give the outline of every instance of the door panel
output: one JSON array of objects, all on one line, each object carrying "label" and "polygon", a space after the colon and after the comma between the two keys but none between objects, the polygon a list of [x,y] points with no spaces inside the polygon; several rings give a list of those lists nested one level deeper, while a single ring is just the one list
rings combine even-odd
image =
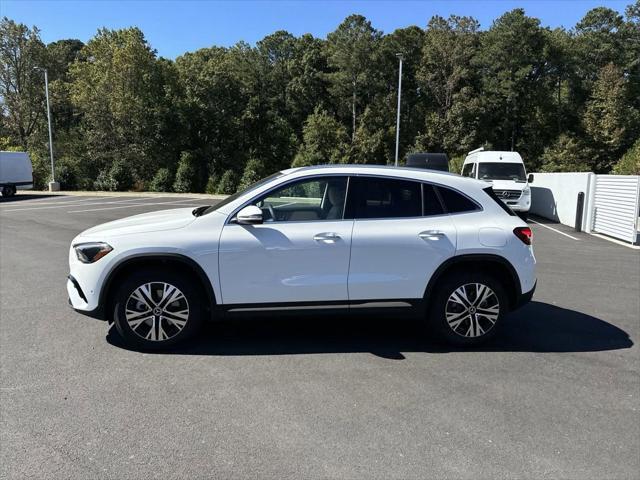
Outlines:
[{"label": "door panel", "polygon": [[456,229],[448,214],[439,216],[385,219],[358,219],[354,221],[348,286],[350,300],[422,298],[429,279],[438,266],[456,252]]},{"label": "door panel", "polygon": [[325,301],[348,300],[347,280],[353,220],[325,221],[274,222],[257,225],[228,224],[223,229],[220,242],[219,259],[219,271],[221,282],[223,304],[239,304]]}]

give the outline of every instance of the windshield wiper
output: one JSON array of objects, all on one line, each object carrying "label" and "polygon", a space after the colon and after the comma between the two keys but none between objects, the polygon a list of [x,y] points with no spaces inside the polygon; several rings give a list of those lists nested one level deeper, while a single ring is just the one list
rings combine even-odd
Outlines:
[{"label": "windshield wiper", "polygon": [[205,205],[195,208],[192,212],[193,216],[197,217],[201,216],[204,212],[206,210],[211,206],[209,205]]}]

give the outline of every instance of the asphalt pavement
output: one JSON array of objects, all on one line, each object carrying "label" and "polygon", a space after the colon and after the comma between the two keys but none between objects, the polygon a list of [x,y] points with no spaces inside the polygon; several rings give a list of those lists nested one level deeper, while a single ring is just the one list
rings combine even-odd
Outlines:
[{"label": "asphalt pavement", "polygon": [[145,354],[127,349],[106,323],[75,314],[67,305],[66,286],[68,243],[77,233],[96,224],[142,212],[215,203],[203,197],[20,196],[0,202],[0,477],[7,478],[197,479],[202,478],[324,478],[345,479],[512,478],[638,479],[640,470],[640,360],[637,344],[640,332],[640,252],[556,225],[532,223],[539,281],[534,301],[509,317],[501,333],[487,347],[471,350],[451,349],[421,335],[416,323],[392,319],[302,318],[245,320],[212,324],[196,340],[170,353]]}]

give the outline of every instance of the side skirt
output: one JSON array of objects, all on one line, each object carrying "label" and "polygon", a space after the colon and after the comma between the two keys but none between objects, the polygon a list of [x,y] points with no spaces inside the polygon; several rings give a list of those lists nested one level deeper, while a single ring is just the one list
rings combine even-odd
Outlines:
[{"label": "side skirt", "polygon": [[215,305],[212,319],[297,316],[332,315],[374,315],[416,318],[424,314],[424,301],[420,299],[386,299],[384,300],[340,301],[322,302],[303,302],[247,304]]}]

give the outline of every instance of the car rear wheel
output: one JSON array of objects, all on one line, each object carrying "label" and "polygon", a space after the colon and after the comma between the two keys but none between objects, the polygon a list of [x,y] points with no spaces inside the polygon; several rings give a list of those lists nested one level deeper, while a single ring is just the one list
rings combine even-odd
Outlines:
[{"label": "car rear wheel", "polygon": [[503,317],[508,308],[508,301],[504,288],[500,282],[491,276],[479,273],[457,273],[446,277],[438,289],[429,313],[430,322],[447,342],[460,346],[471,346],[480,344],[492,338],[496,333]]},{"label": "car rear wheel", "polygon": [[125,280],[116,293],[114,305],[114,321],[116,329],[127,343],[139,348],[149,350],[159,350],[176,344],[187,339],[197,332],[202,322],[203,310],[199,300],[203,298],[197,285],[189,279],[170,272],[150,270],[133,274]]}]

